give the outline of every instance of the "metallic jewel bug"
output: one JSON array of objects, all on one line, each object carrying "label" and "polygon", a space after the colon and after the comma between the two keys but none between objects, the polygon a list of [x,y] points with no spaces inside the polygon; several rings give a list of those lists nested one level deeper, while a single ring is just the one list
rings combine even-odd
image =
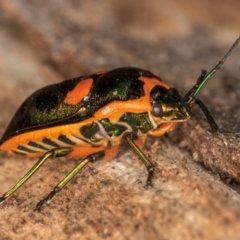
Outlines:
[{"label": "metallic jewel bug", "polygon": [[40,157],[36,164],[30,169],[16,185],[0,197],[0,203],[4,201],[23,185],[42,165],[49,157],[78,157],[82,159],[78,165],[63,179],[59,182],[51,192],[37,204],[36,208],[40,210],[43,204],[48,202],[81,170],[90,162],[94,162],[112,157],[117,153],[120,142],[124,139],[143,162],[148,172],[147,185],[151,185],[151,181],[154,171],[154,166],[148,158],[139,147],[143,145],[147,135],[154,136],[160,136],[174,129],[177,123],[187,121],[191,116],[192,107],[197,104],[204,113],[213,133],[221,132],[205,105],[196,97],[206,82],[222,65],[236,47],[240,41],[240,36],[233,44],[222,59],[209,73],[203,71],[192,89],[182,98],[176,89],[170,87],[161,79],[148,71],[133,67],[118,68],[110,71],[103,71],[92,74],[71,79],[39,89],[26,99],[17,111],[5,132],[0,142],[0,149],[10,154],[32,157]]}]

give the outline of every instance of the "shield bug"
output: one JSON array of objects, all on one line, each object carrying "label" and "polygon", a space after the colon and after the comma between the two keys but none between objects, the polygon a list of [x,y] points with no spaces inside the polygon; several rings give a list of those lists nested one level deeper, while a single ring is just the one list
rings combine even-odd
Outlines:
[{"label": "shield bug", "polygon": [[147,185],[151,185],[151,181],[154,171],[154,166],[140,148],[144,143],[147,135],[154,136],[160,136],[174,129],[177,123],[187,121],[191,116],[192,107],[197,104],[204,113],[213,133],[218,133],[219,129],[210,113],[204,104],[196,97],[204,85],[223,64],[240,41],[240,36],[233,44],[222,59],[210,72],[203,71],[192,89],[182,98],[176,89],[172,88],[157,76],[148,71],[133,67],[118,68],[110,71],[103,71],[88,75],[66,80],[60,83],[51,85],[38,90],[26,99],[17,111],[5,132],[0,143],[0,149],[10,154],[32,157],[40,157],[36,164],[30,169],[16,185],[0,197],[0,202],[4,201],[23,185],[42,165],[49,157],[78,157],[82,159],[78,165],[62,180],[58,183],[52,191],[38,203],[36,208],[40,210],[43,204],[50,201],[71,179],[89,163],[109,158],[115,155],[122,140],[125,140],[146,166],[148,172]]}]

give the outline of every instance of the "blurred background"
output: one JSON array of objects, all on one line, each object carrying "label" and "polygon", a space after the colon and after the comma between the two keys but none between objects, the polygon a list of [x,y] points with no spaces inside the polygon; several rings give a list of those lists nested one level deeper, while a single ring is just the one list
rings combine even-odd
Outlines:
[{"label": "blurred background", "polygon": [[[202,1],[190,0],[173,1],[165,0],[138,1],[134,0],[123,1],[115,0],[77,0],[59,1],[55,0],[15,1],[0,0],[0,104],[1,110],[0,133],[4,132],[8,123],[21,102],[34,91],[43,86],[103,69],[110,69],[125,66],[135,66],[149,70],[163,79],[184,94],[193,86],[202,69],[210,70],[221,58],[240,33],[240,2],[236,0],[223,1],[223,0]],[[87,208],[88,203],[76,210],[79,202],[69,203],[68,195],[62,200],[61,211],[56,207],[50,208],[44,215],[31,212],[37,199],[49,190],[49,182],[52,187],[58,180],[58,173],[52,173],[59,167],[55,161],[51,168],[49,164],[44,177],[53,174],[52,179],[43,181],[40,175],[39,185],[28,185],[29,198],[34,200],[25,202],[27,187],[22,189],[23,204],[17,200],[10,202],[14,207],[1,208],[0,235],[8,239],[15,239],[20,236],[39,239],[127,239],[240,239],[240,215],[234,212],[237,207],[231,210],[221,202],[215,212],[211,212],[214,206],[202,203],[208,201],[208,193],[194,196],[197,186],[190,182],[189,197],[192,202],[188,205],[172,193],[175,200],[169,200],[166,193],[163,215],[156,215],[156,211],[151,202],[147,204],[139,203],[145,189],[141,185],[136,186],[141,189],[134,196],[128,197],[135,185],[128,188],[125,182],[115,183],[118,190],[108,189],[118,199],[127,198],[124,203],[125,213],[122,208],[114,209],[119,203],[101,198],[97,209]],[[224,66],[203,89],[200,96],[222,127],[239,131],[240,115],[239,101],[240,81],[240,46],[228,60]],[[6,158],[0,162],[0,182],[4,192],[10,188],[35,161],[22,160]],[[182,138],[189,135],[199,119],[205,129],[209,128],[201,114],[196,110],[197,119],[178,132]],[[187,154],[197,151],[200,147],[189,145],[182,153]],[[114,168],[114,162],[102,168],[99,164],[97,169],[103,168],[104,174],[108,174],[109,169]],[[164,202],[163,198],[159,200],[160,195],[157,190],[150,198],[155,199],[157,203]],[[180,137],[164,144],[178,147]],[[80,201],[81,190],[78,194],[75,186],[75,190],[67,190]],[[236,177],[240,172],[238,164],[232,168],[238,171],[226,174]],[[174,161],[174,157],[165,151],[169,163]],[[213,202],[218,200],[219,195],[212,195]],[[37,188],[40,195],[31,195]],[[191,215],[182,217],[191,208]],[[179,180],[172,176],[174,186]],[[200,195],[207,199],[197,201]],[[107,175],[113,183],[115,178]],[[101,192],[106,197],[110,192]],[[145,177],[145,169],[140,168]],[[92,205],[97,199],[91,199]],[[178,210],[171,208],[174,204]],[[224,173],[228,170],[220,168]],[[201,133],[195,138],[200,139]],[[98,191],[103,191],[99,185]],[[123,192],[118,189],[126,188]],[[236,203],[229,203],[232,207]],[[55,214],[55,221],[51,220]],[[199,210],[199,204],[203,209]],[[103,210],[107,206],[108,211]]]}]

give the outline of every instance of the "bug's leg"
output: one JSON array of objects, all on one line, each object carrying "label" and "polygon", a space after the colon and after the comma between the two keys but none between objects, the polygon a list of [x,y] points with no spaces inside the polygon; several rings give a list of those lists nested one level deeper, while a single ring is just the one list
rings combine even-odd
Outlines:
[{"label": "bug's leg", "polygon": [[56,194],[57,193],[62,190],[71,179],[80,171],[90,162],[92,163],[100,160],[105,156],[104,151],[100,151],[100,152],[95,153],[88,156],[81,161],[76,167],[72,169],[72,171],[55,186],[53,190],[36,205],[36,210],[40,211],[43,204],[46,203],[50,203],[50,202]]},{"label": "bug's leg", "polygon": [[7,199],[10,196],[17,190],[33,175],[43,164],[48,158],[53,157],[61,157],[65,156],[70,152],[72,151],[72,148],[66,147],[62,148],[59,148],[53,149],[45,153],[30,170],[18,181],[16,185],[11,188],[10,190],[3,194],[0,198],[0,203],[1,203]]},{"label": "bug's leg", "polygon": [[139,157],[142,161],[147,169],[148,173],[147,182],[147,186],[150,185],[151,187],[152,183],[151,181],[154,171],[154,166],[150,160],[141,150],[134,142],[133,140],[134,138],[132,134],[130,133],[125,135],[125,138],[127,142],[133,150]]},{"label": "bug's leg", "polygon": [[212,133],[218,135],[220,133],[224,134],[226,136],[236,136],[240,134],[236,132],[226,131],[219,130],[219,128],[215,121],[211,115],[209,111],[205,105],[204,105],[202,101],[196,98],[195,100],[194,100],[196,104],[200,107],[206,117],[207,120],[211,128]]},{"label": "bug's leg", "polygon": [[219,128],[215,121],[211,115],[209,111],[205,105],[204,105],[202,101],[196,98],[194,101],[201,109],[206,117],[207,120],[211,128],[212,133],[217,134],[220,132],[219,129]]}]

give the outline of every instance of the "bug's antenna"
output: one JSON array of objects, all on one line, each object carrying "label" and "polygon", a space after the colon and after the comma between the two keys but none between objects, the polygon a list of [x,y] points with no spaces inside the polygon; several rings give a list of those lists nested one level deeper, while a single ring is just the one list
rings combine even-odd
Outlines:
[{"label": "bug's antenna", "polygon": [[200,91],[205,83],[209,80],[216,71],[219,70],[227,59],[236,48],[240,41],[240,36],[239,36],[229,49],[221,60],[217,64],[212,70],[207,73],[205,70],[203,70],[200,76],[197,81],[197,82],[193,87],[183,98],[181,102],[180,106],[188,105],[191,109],[191,105],[194,103],[194,99]]}]

